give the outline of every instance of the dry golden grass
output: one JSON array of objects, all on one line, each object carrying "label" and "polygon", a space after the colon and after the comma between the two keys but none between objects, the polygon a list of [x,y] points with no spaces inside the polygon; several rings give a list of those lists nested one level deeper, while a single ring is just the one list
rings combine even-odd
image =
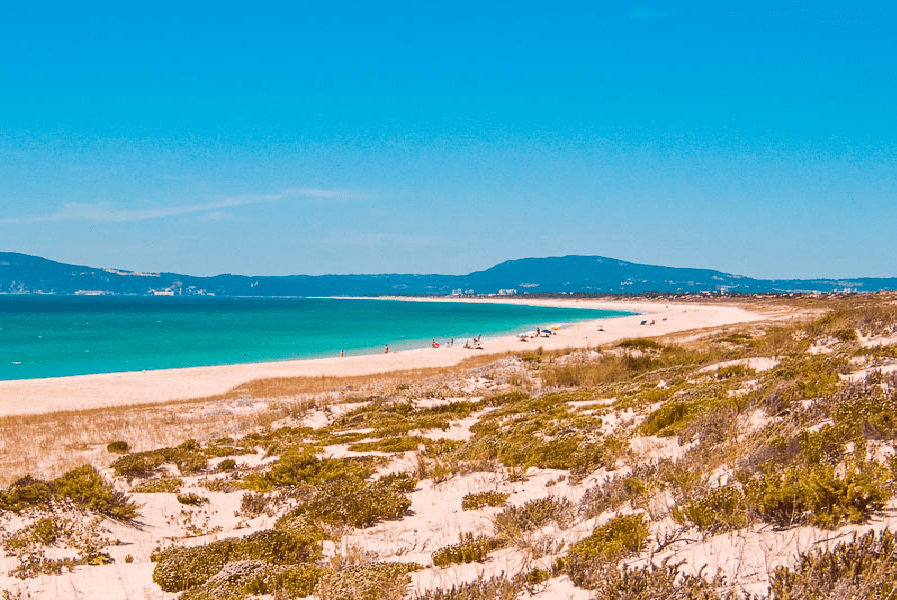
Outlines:
[{"label": "dry golden grass", "polygon": [[116,457],[105,449],[108,443],[117,440],[127,441],[132,452],[179,444],[186,439],[208,440],[223,437],[240,437],[289,417],[298,417],[313,404],[326,400],[328,393],[350,391],[355,394],[393,388],[398,385],[458,375],[501,359],[503,355],[472,356],[454,367],[407,370],[352,377],[305,377],[260,379],[238,386],[227,393],[212,397],[152,404],[0,417],[0,485],[5,486],[26,474],[44,478],[54,478],[72,468],[89,463],[100,469],[107,467]]},{"label": "dry golden grass", "polygon": [[101,469],[107,467],[116,457],[106,450],[106,444],[116,440],[126,440],[134,452],[178,444],[189,438],[204,440],[225,437],[238,437],[282,419],[300,414],[308,407],[308,401],[256,401],[240,400],[224,402],[183,401],[160,404],[93,409],[82,411],[65,411],[43,414],[0,417],[0,485],[7,485],[24,474],[50,479],[87,462]]},{"label": "dry golden grass", "polygon": [[319,394],[328,392],[351,391],[355,392],[374,386],[382,388],[418,382],[435,378],[463,374],[470,370],[493,363],[513,353],[486,354],[469,357],[454,366],[402,370],[364,375],[339,377],[335,376],[307,377],[269,378],[254,380],[238,386],[225,393],[202,399],[202,401],[215,402],[235,399],[286,398],[309,394]]}]

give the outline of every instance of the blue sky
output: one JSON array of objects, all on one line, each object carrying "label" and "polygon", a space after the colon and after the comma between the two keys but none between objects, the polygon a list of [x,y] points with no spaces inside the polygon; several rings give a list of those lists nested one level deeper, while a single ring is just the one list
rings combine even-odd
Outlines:
[{"label": "blue sky", "polygon": [[81,264],[197,274],[228,272],[253,274],[419,272],[464,273],[516,257],[595,254],[655,264],[712,268],[759,277],[897,276],[897,34],[897,9],[888,4],[766,3],[351,3],[118,3],[88,7],[70,4],[5,7],[0,46],[0,248]]}]

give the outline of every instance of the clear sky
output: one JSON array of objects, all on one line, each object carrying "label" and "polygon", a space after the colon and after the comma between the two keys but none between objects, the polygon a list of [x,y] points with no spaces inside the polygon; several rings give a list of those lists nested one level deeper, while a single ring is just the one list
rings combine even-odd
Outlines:
[{"label": "clear sky", "polygon": [[3,7],[0,43],[0,248],[79,264],[203,275],[224,272],[252,274],[413,272],[466,273],[512,258],[590,253],[652,264],[713,268],[758,277],[897,276],[897,11],[892,3],[800,2],[743,3],[465,2],[183,2],[17,3]]}]

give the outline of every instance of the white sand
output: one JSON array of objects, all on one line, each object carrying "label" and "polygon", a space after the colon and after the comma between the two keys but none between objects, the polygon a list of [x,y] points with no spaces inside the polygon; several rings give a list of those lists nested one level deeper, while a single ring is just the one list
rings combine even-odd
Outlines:
[{"label": "white sand", "polygon": [[[475,354],[529,350],[541,346],[546,349],[593,346],[624,338],[662,335],[701,328],[768,319],[771,315],[749,311],[741,307],[714,303],[670,303],[663,301],[604,301],[569,299],[457,299],[463,302],[492,302],[629,311],[640,313],[634,316],[585,321],[565,326],[554,336],[523,341],[514,335],[482,340],[483,351],[462,348],[464,340],[457,340],[454,347],[430,348],[361,356],[160,370],[0,382],[0,416],[161,402],[202,397],[223,393],[237,385],[261,378],[307,376],[353,376],[407,369],[452,366]],[[443,298],[421,298],[416,301],[447,301]]]},{"label": "white sand", "polygon": [[713,364],[700,369],[697,373],[704,373],[715,372],[725,368],[742,365],[758,373],[770,370],[778,366],[779,362],[776,358],[770,357],[752,357],[741,359],[731,360]]}]

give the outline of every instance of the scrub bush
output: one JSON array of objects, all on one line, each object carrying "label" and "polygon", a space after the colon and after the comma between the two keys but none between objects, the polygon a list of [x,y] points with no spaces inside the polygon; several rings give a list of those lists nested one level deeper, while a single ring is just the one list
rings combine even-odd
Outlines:
[{"label": "scrub bush", "polygon": [[833,549],[815,551],[802,554],[794,567],[777,567],[773,575],[770,588],[773,600],[821,600],[831,598],[850,598],[856,600],[888,599],[897,597],[897,536],[888,529],[877,535],[870,531],[851,542],[841,543]]},{"label": "scrub bush", "polygon": [[453,564],[476,562],[483,562],[487,557],[488,553],[501,547],[504,543],[499,539],[483,535],[475,536],[469,532],[461,536],[458,543],[441,548],[433,554],[433,565],[440,567],[447,567]]},{"label": "scrub bush", "polygon": [[387,478],[371,483],[358,479],[341,479],[328,482],[319,487],[318,492],[308,501],[298,506],[291,514],[296,515],[305,515],[309,522],[317,522],[331,526],[349,526],[363,528],[382,520],[399,520],[411,506],[411,502],[402,491],[407,491],[410,478],[393,479]]},{"label": "scrub bush", "polygon": [[321,600],[400,600],[405,597],[406,588],[411,581],[407,574],[421,569],[421,565],[414,563],[373,563],[364,565],[351,567],[323,575],[314,589],[314,595]]},{"label": "scrub bush", "polygon": [[689,522],[701,530],[710,533],[715,533],[742,528],[748,524],[748,519],[744,492],[735,487],[729,486],[712,490],[701,498],[687,502],[681,507],[675,507],[672,511],[673,518],[680,523]]},{"label": "scrub bush", "polygon": [[110,442],[107,446],[107,451],[111,453],[124,454],[128,452],[129,448],[128,442],[121,440]]},{"label": "scrub bush", "polygon": [[128,499],[126,495],[116,491],[103,479],[95,468],[89,465],[85,465],[67,472],[55,480],[48,482],[42,481],[29,476],[22,477],[4,490],[0,490],[0,510],[16,512],[32,508],[46,510],[51,509],[53,502],[69,502],[80,508],[98,513],[113,519],[127,521],[134,519],[137,515],[137,505]]},{"label": "scrub bush", "polygon": [[877,478],[851,468],[842,479],[837,477],[833,467],[826,465],[816,465],[808,468],[790,467],[781,472],[770,470],[748,481],[746,486],[748,507],[755,511],[762,519],[780,526],[788,526],[800,523],[809,523],[820,527],[833,528],[844,522],[861,523],[867,520],[873,511],[880,510],[891,495]]},{"label": "scrub bush", "polygon": [[614,563],[620,559],[640,552],[644,546],[649,534],[647,523],[642,514],[632,514],[613,518],[604,525],[595,529],[591,535],[573,545],[560,563],[566,573],[578,587],[590,587],[594,585],[602,566]]},{"label": "scrub bush", "polygon": [[179,592],[202,585],[220,572],[229,563],[240,561],[257,561],[265,565],[295,565],[312,562],[321,557],[321,542],[328,536],[322,531],[314,527],[306,526],[299,529],[289,530],[271,529],[258,532],[243,538],[228,538],[202,546],[187,548],[175,547],[154,554],[152,558],[157,564],[153,573],[153,579],[165,592]]},{"label": "scrub bush", "polygon": [[164,478],[152,479],[146,480],[131,488],[131,493],[178,493],[183,483],[182,479],[176,478],[162,477]]},{"label": "scrub bush", "polygon": [[487,506],[494,507],[503,505],[509,496],[509,494],[495,491],[488,491],[486,492],[472,493],[465,495],[462,499],[462,510],[477,510]]}]

